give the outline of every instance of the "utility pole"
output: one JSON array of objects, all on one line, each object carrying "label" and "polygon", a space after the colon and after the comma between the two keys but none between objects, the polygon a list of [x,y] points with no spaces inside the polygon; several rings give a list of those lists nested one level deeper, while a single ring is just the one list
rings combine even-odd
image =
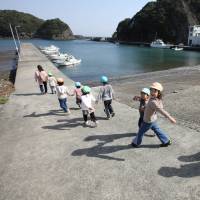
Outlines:
[{"label": "utility pole", "polygon": [[20,28],[20,26],[15,26],[15,30],[17,37],[19,45],[19,49],[18,49],[21,54],[22,54],[21,45],[21,43],[19,37],[17,28]]},{"label": "utility pole", "polygon": [[16,42],[15,38],[11,24],[9,24],[12,35],[13,39],[16,49],[19,59],[20,61],[20,56]]},{"label": "utility pole", "polygon": [[18,33],[17,28],[21,27],[19,26],[15,26],[15,29],[18,41],[20,49],[21,51],[21,43],[20,42]]}]

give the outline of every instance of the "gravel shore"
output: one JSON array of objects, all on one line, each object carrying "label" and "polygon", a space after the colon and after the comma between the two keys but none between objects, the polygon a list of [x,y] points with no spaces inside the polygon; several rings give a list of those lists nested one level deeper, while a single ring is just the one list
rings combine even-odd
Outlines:
[{"label": "gravel shore", "polygon": [[199,116],[200,110],[199,102],[200,84],[200,66],[196,66],[192,67],[184,67],[173,69],[161,71],[139,74],[131,76],[121,77],[117,79],[112,80],[111,83],[115,91],[117,100],[130,106],[138,109],[139,103],[132,100],[133,96],[140,94],[140,90],[144,87],[148,87],[151,83],[156,81],[162,83],[164,87],[164,98],[163,100],[164,104],[164,108],[173,116],[177,119],[177,123],[196,130],[200,132],[200,120]]}]

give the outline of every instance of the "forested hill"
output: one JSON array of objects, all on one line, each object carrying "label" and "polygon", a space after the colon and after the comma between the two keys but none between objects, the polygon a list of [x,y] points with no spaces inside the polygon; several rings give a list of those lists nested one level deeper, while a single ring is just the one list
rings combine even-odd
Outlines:
[{"label": "forested hill", "polygon": [[133,18],[129,18],[125,19],[119,23],[116,32],[112,35],[117,39],[122,41],[143,42],[150,42],[157,38],[162,38],[165,42],[180,43],[187,43],[188,33],[188,29],[190,25],[196,25],[200,24],[200,0],[158,0],[155,2],[150,2],[145,5],[142,10],[137,13]]},{"label": "forested hill", "polygon": [[17,28],[17,29],[21,38],[36,38],[34,37],[48,39],[62,40],[73,39],[74,37],[72,32],[70,28],[67,24],[63,22],[59,19],[54,19],[45,21],[30,14],[25,13],[16,11],[14,10],[0,10],[0,37],[3,38],[7,38],[12,36],[11,33],[9,25],[10,23],[14,29],[15,26],[21,26]]}]

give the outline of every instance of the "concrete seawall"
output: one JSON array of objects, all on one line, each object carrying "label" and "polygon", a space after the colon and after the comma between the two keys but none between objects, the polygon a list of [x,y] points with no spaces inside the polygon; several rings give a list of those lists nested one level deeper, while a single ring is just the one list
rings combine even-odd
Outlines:
[{"label": "concrete seawall", "polygon": [[[81,111],[76,107],[74,97],[68,97],[68,103],[72,113],[67,115],[60,111],[56,95],[49,94],[40,96],[38,85],[34,81],[34,74],[37,64],[42,65],[46,71],[50,71],[57,77],[64,77],[66,85],[72,90],[74,83],[57,69],[37,48],[30,44],[23,44],[22,49],[23,55],[18,67],[15,87],[16,91],[11,96],[7,104],[0,108],[0,200],[34,200],[38,199],[47,200],[130,200],[137,199],[144,200],[200,199],[200,185],[199,181],[200,171],[199,148],[199,132],[177,125],[171,125],[166,119],[160,119],[159,124],[172,138],[173,144],[167,148],[159,148],[160,141],[156,138],[145,137],[141,148],[135,149],[130,146],[132,137],[136,135],[137,129],[138,111],[124,104],[114,101],[113,105],[117,116],[106,121],[102,103],[96,105],[96,115],[99,121],[98,127],[84,127]],[[94,93],[98,88],[93,88]]]}]

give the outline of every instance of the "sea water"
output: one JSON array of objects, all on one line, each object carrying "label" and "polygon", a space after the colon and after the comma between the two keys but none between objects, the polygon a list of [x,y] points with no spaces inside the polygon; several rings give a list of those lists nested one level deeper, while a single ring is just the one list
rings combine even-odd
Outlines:
[{"label": "sea water", "polygon": [[[76,81],[86,82],[89,81],[95,81],[99,80],[100,76],[105,75],[109,77],[115,78],[116,77],[133,75],[139,73],[161,70],[185,66],[194,66],[200,64],[200,52],[184,51],[175,51],[171,49],[161,49],[146,47],[142,47],[126,45],[115,44],[106,42],[98,42],[83,40],[61,41],[44,40],[36,39],[31,40],[25,40],[20,42],[30,42],[37,46],[45,46],[54,45],[60,48],[60,52],[70,54],[74,56],[78,59],[83,60],[80,64],[69,67],[64,66],[62,67],[58,67],[62,72],[72,79]],[[2,40],[0,43],[0,47],[5,48],[6,44],[9,46],[13,46],[14,50],[14,44],[12,40]]]}]

